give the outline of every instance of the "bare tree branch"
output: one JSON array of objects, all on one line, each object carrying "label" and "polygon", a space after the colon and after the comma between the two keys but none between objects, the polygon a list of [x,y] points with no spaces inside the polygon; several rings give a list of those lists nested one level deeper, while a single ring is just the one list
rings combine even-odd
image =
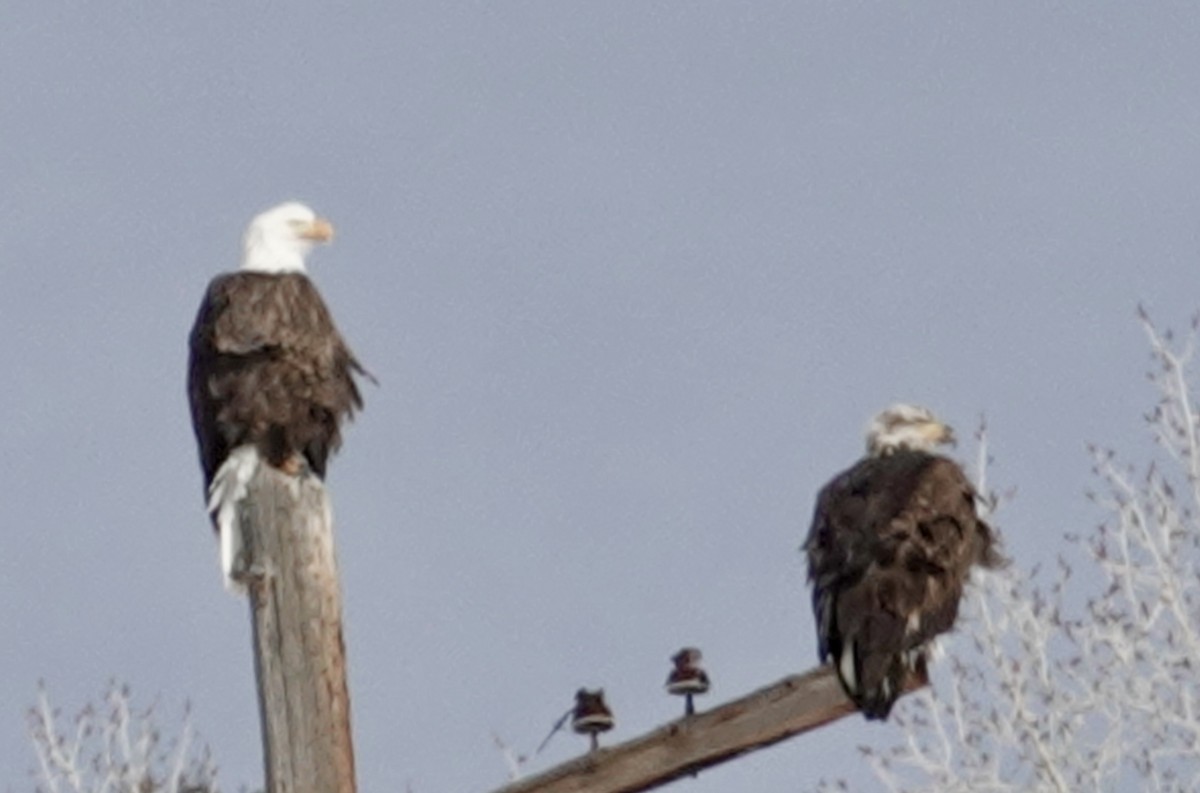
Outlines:
[{"label": "bare tree branch", "polygon": [[207,747],[196,747],[190,721],[190,708],[185,708],[182,733],[168,746],[163,745],[152,705],[140,714],[132,713],[130,689],[112,682],[106,692],[102,711],[88,704],[73,719],[73,728],[60,727],[58,711],[52,707],[44,684],[39,687],[37,704],[27,712],[28,729],[38,761],[36,790],[40,793],[219,793],[216,778],[216,768]]},{"label": "bare tree branch", "polygon": [[[1088,497],[1108,516],[1094,530],[1066,537],[1087,572],[1075,577],[1071,562],[1060,556],[1056,573],[1008,570],[982,577],[979,596],[968,601],[960,623],[954,660],[933,672],[937,695],[912,696],[896,715],[908,727],[906,743],[885,751],[865,750],[877,776],[890,791],[1055,791],[1137,789],[1182,791],[1200,789],[1200,563],[1200,420],[1195,405],[1192,364],[1198,324],[1182,342],[1156,329],[1144,311],[1140,313],[1154,362],[1149,376],[1159,400],[1145,420],[1158,452],[1139,465],[1124,464],[1112,450],[1090,448],[1098,489]],[[981,449],[981,482],[987,457]]]}]

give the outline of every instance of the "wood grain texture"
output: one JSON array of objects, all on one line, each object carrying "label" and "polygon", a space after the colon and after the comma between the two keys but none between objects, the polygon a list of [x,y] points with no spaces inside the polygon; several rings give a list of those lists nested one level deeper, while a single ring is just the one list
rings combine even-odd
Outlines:
[{"label": "wood grain texture", "polygon": [[340,589],[334,547],[330,503],[324,485],[315,476],[293,477],[266,465],[259,466],[241,510],[250,570],[249,591],[267,787],[267,793],[352,793],[356,790],[341,612]]}]

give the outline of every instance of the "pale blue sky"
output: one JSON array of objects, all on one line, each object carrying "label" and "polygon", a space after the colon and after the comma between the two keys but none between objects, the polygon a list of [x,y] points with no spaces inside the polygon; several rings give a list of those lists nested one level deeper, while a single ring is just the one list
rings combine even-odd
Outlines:
[{"label": "pale blue sky", "polygon": [[[859,455],[867,417],[898,398],[926,403],[967,435],[982,411],[993,426],[994,481],[1020,490],[999,526],[1022,568],[1052,559],[1053,538],[1100,520],[1085,498],[1088,440],[1136,450],[1153,395],[1141,375],[1147,359],[1133,309],[1142,300],[1161,322],[1182,326],[1197,307],[1200,212],[1200,10],[1187,3],[994,4],[666,3],[78,3],[9,0],[0,13],[0,364],[0,470],[9,538],[0,562],[0,782],[21,791],[32,763],[21,715],[44,677],[57,703],[72,711],[115,676],[167,707],[193,699],[196,727],[213,743],[227,790],[260,779],[258,736],[246,606],[222,591],[183,392],[186,335],[208,278],[237,264],[240,234],[252,214],[284,199],[302,198],[335,222],[341,235],[310,267],[349,341],[380,380],[332,468],[361,789],[447,793],[494,788],[505,779],[490,733],[531,751],[580,686],[606,686],[624,740],[677,715],[680,704],[661,692],[670,654],[685,643],[703,647],[720,701],[815,664],[814,632],[799,553],[816,489]],[[861,767],[855,744],[898,735],[855,719],[678,785],[695,791],[796,790]],[[557,737],[535,767],[571,757],[585,742]]]}]

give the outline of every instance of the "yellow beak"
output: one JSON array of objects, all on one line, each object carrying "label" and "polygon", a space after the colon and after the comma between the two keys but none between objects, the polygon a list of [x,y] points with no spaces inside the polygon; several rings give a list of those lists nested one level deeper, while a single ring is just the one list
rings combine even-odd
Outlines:
[{"label": "yellow beak", "polygon": [[957,440],[953,430],[950,426],[942,424],[944,425],[940,425],[941,431],[938,441],[940,444],[949,446],[955,448],[957,444]]},{"label": "yellow beak", "polygon": [[320,243],[328,243],[334,237],[334,229],[332,225],[328,220],[318,217],[311,222],[307,228],[302,229],[299,236],[304,239]]}]

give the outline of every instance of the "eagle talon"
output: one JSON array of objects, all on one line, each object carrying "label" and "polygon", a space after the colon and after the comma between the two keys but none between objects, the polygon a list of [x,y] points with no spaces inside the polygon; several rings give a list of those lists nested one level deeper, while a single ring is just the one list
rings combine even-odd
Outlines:
[{"label": "eagle talon", "polygon": [[248,566],[245,570],[238,578],[248,586],[260,587],[266,582],[268,575],[266,568],[257,563]]},{"label": "eagle talon", "polygon": [[256,563],[234,573],[230,578],[238,587],[240,594],[260,594],[267,583],[269,578],[267,571],[264,567]]}]

